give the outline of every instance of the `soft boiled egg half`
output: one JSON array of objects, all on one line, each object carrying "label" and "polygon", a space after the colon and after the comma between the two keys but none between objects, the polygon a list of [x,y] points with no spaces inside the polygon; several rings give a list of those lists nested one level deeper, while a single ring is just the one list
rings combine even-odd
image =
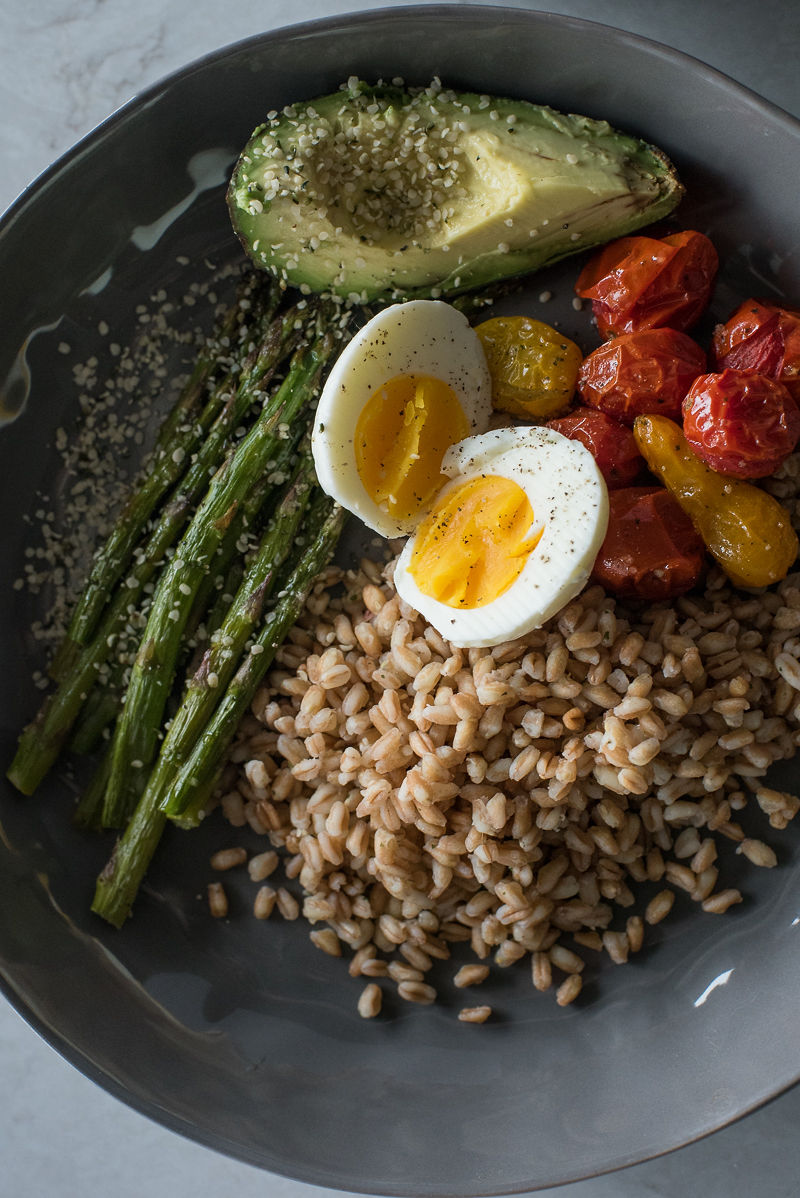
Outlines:
[{"label": "soft boiled egg half", "polygon": [[608,501],[605,483],[592,455],[583,445],[545,427],[512,427],[485,432],[491,413],[491,382],[483,350],[476,335],[459,311],[439,301],[416,301],[387,308],[367,323],[341,354],[324,387],[316,415],[312,444],[317,476],[324,490],[371,528],[388,537],[411,534],[395,566],[394,583],[400,596],[451,642],[463,647],[486,647],[520,636],[544,623],[584,588],[608,525]]},{"label": "soft boiled egg half", "polygon": [[449,446],[487,428],[491,412],[491,379],[481,342],[464,315],[445,302],[419,300],[391,306],[374,316],[346,346],[331,370],[320,397],[311,441],[317,477],[324,490],[371,528],[389,538],[413,531],[446,479],[439,466]]},{"label": "soft boiled egg half", "polygon": [[462,647],[486,647],[520,636],[543,624],[584,588],[607,529],[609,508],[606,485],[591,453],[581,444],[545,427],[514,427],[471,437],[451,448],[442,462],[443,472],[451,477],[404,547],[395,567],[394,584],[401,597],[419,612],[446,638]]}]

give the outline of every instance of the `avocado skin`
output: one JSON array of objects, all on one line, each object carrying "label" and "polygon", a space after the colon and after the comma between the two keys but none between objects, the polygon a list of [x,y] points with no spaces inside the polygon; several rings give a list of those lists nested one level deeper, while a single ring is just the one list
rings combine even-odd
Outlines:
[{"label": "avocado skin", "polygon": [[[336,93],[284,109],[256,129],[239,158],[227,192],[232,224],[252,262],[306,292],[328,292],[360,302],[454,295],[529,273],[566,257],[630,233],[671,213],[682,198],[683,188],[668,157],[656,147],[612,128],[608,123],[517,100],[445,91],[357,83]],[[423,132],[434,149],[436,173],[449,171],[456,184],[438,192],[450,212],[429,231],[425,219],[409,230],[406,198],[416,185],[407,179],[385,187],[380,169],[365,181],[358,166],[346,174],[374,135],[395,149],[411,131],[412,141]],[[356,192],[363,186],[367,226],[344,208],[341,166]],[[325,177],[338,138],[340,176],[332,187]],[[454,143],[461,149],[450,159],[443,156]],[[423,217],[432,213],[437,203],[421,209]]]}]

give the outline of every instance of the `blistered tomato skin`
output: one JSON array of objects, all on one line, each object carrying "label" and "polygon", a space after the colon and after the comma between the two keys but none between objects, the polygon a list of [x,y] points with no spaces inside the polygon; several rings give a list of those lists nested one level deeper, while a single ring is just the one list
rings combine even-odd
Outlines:
[{"label": "blistered tomato skin", "polygon": [[723,474],[743,478],[760,478],[772,474],[793,451],[800,437],[800,410],[786,388],[776,380],[765,375],[727,369],[719,373],[704,375],[695,380],[684,401],[684,434],[693,451],[711,468]]},{"label": "blistered tomato skin", "polygon": [[743,303],[725,324],[716,326],[712,341],[712,353],[718,370],[731,369],[765,374],[783,383],[796,400],[800,403],[800,311],[749,298]]},{"label": "blistered tomato skin", "polygon": [[565,416],[548,422],[547,426],[567,437],[581,442],[593,455],[609,489],[627,487],[634,483],[642,472],[645,464],[637,447],[631,430],[603,412],[593,408],[579,408]]},{"label": "blistered tomato skin", "polygon": [[610,514],[607,533],[593,568],[592,579],[622,598],[656,601],[669,599],[685,593],[699,580],[705,558],[705,545],[689,518],[669,492],[662,487],[631,487],[614,491],[609,497]]},{"label": "blistered tomato skin", "polygon": [[666,486],[691,520],[711,554],[733,582],[744,587],[761,588],[785,578],[797,558],[798,542],[789,514],[778,501],[758,486],[743,480],[724,476],[712,470],[695,455],[677,423],[660,416],[640,416],[634,424],[634,437],[650,469]]},{"label": "blistered tomato skin", "polygon": [[602,336],[607,338],[650,328],[667,327],[682,331],[689,329],[700,317],[708,304],[718,269],[718,257],[712,242],[700,232],[686,231],[660,239],[638,236],[623,238],[611,243],[591,259],[578,278],[575,292],[582,298],[590,299],[597,326]]},{"label": "blistered tomato skin", "polygon": [[578,390],[584,402],[631,426],[636,416],[644,414],[662,414],[675,419],[680,418],[684,397],[695,379],[706,371],[706,358],[702,349],[686,334],[667,328],[657,328],[621,335],[599,347],[586,357],[578,373]]}]

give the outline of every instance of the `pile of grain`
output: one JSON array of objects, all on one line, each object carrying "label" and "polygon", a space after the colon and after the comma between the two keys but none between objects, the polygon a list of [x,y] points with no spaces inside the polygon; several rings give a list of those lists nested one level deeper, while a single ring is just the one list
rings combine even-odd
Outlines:
[{"label": "pile of grain", "polygon": [[[449,958],[453,943],[468,941],[477,959],[507,966],[529,954],[534,986],[542,991],[557,982],[556,999],[563,1006],[580,994],[585,949],[604,952],[620,964],[641,947],[645,928],[667,916],[679,888],[710,913],[722,913],[742,897],[719,878],[717,837],[728,838],[756,866],[776,865],[770,846],[746,836],[736,817],[752,793],[774,829],[784,828],[800,807],[799,799],[760,785],[771,764],[794,755],[800,736],[800,575],[755,596],[735,590],[713,569],[702,594],[639,610],[626,609],[598,587],[589,588],[542,629],[492,649],[460,650],[447,642],[396,595],[388,571],[363,562],[360,574],[347,576],[347,594],[334,598],[335,571],[318,584],[304,621],[293,630],[235,748],[222,807],[231,822],[264,832],[272,847],[249,862],[251,875],[260,885],[255,914],[297,917],[299,906],[287,889],[266,885],[283,849],[286,875],[300,881],[313,942],[333,956],[351,948],[350,974],[369,979],[358,1008],[365,1017],[378,1013],[382,995],[373,979],[390,979],[406,1000],[428,1003],[437,995],[425,977],[434,961]],[[480,983],[490,970],[478,962],[457,971],[456,986]],[[797,458],[774,485],[793,506]],[[636,884],[658,883],[658,891],[637,915]],[[480,1023],[491,1011],[482,1006],[465,1008],[460,1018]],[[220,855],[219,869],[244,861]]]}]

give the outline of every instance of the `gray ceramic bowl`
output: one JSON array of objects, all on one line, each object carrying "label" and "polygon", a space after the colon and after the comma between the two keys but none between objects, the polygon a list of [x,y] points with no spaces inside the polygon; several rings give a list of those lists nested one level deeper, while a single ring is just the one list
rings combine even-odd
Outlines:
[{"label": "gray ceramic bowl", "polygon": [[[779,840],[780,869],[759,873],[731,857],[726,866],[748,901],[722,921],[680,908],[634,964],[595,972],[579,1005],[565,1010],[532,991],[527,970],[503,970],[485,991],[499,1018],[479,1029],[455,1021],[458,998],[446,985],[443,1007],[392,1007],[384,1019],[364,1023],[354,1011],[359,985],[339,962],[313,950],[300,924],[261,925],[247,915],[242,894],[227,925],[210,921],[197,895],[208,881],[208,853],[232,835],[214,820],[198,832],[167,837],[133,921],[117,935],[87,914],[93,879],[109,848],[70,829],[70,776],[60,775],[27,801],[5,787],[0,798],[0,975],[9,999],[69,1060],[112,1093],[168,1127],[256,1165],[316,1183],[387,1194],[474,1196],[529,1189],[612,1169],[679,1146],[737,1118],[800,1077],[799,837],[791,829]],[[84,355],[104,352],[96,327],[105,319],[119,342],[133,335],[136,304],[159,286],[182,288],[195,274],[175,257],[237,259],[219,184],[187,206],[190,159],[209,149],[228,162],[269,108],[331,90],[351,73],[426,81],[437,73],[451,85],[511,94],[600,117],[656,141],[676,159],[689,189],[681,221],[711,232],[725,261],[714,314],[727,313],[735,298],[770,289],[800,300],[800,268],[796,216],[800,125],[698,62],[628,34],[570,19],[508,9],[397,9],[307,25],[247,41],[189,66],[122,109],[43,176],[0,225],[0,277],[11,309],[0,326],[0,378],[16,379],[3,398],[13,407],[23,395],[18,351],[33,330],[56,324],[29,344],[30,394],[25,412],[0,430],[2,706],[0,756],[8,762],[19,727],[36,707],[28,626],[36,611],[10,584],[21,570],[29,513],[56,472],[52,431],[74,417],[74,393],[56,344],[65,335]],[[570,307],[574,262],[540,274],[530,292],[553,291],[552,316],[585,342],[589,319]],[[151,249],[139,234],[174,209]]]}]

